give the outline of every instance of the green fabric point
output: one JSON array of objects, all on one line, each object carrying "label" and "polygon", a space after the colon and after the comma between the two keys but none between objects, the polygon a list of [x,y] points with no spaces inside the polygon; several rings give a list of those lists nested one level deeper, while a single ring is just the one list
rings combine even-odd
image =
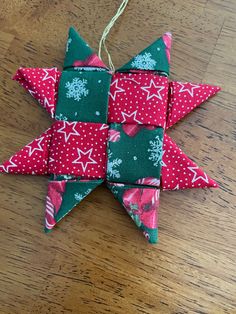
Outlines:
[{"label": "green fabric point", "polygon": [[87,58],[93,54],[93,51],[87,43],[78,33],[73,27],[70,27],[66,47],[66,53],[64,63],[64,69],[68,67],[72,67],[75,61],[79,60],[82,61],[86,60]]},{"label": "green fabric point", "polygon": [[59,221],[66,215],[78,204],[89,194],[98,186],[104,181],[102,180],[92,180],[90,181],[68,181],[66,184],[65,192],[63,194],[63,200],[60,208],[58,212],[55,216],[55,219],[57,223]]},{"label": "green fabric point", "polygon": [[149,70],[158,71],[160,75],[168,76],[169,74],[169,64],[168,59],[166,53],[166,47],[162,37],[158,39],[153,43],[134,57],[128,62],[116,71],[121,72],[127,72],[131,70]]},{"label": "green fabric point", "polygon": [[[146,226],[142,225],[141,228],[143,230],[144,234],[147,238],[149,243],[154,244],[156,244],[158,241],[158,228],[154,229],[147,228]],[[146,236],[147,235],[149,236]]]},{"label": "green fabric point", "polygon": [[53,229],[47,229],[45,226],[44,231],[46,234],[51,233]]},{"label": "green fabric point", "polygon": [[[108,182],[107,185],[110,190],[111,190],[115,197],[123,206],[128,214],[132,219],[136,225],[143,233],[149,242],[149,243],[154,244],[158,242],[158,228],[155,228],[151,229],[144,225],[140,218],[139,213],[140,212],[137,204],[134,203],[129,205],[129,209],[128,207],[127,209],[124,203],[124,195],[125,191],[132,189],[143,191],[144,191],[145,194],[145,189],[155,189],[154,187],[150,187],[133,185],[123,185],[125,184],[115,185],[113,184]],[[159,209],[157,208],[151,210],[153,211],[153,210],[157,211]]]}]

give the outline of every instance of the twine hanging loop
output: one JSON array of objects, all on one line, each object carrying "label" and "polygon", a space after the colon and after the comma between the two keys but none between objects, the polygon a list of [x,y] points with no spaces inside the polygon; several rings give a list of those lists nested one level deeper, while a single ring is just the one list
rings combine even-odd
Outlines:
[{"label": "twine hanging loop", "polygon": [[115,70],[114,64],[113,64],[111,56],[107,48],[106,43],[106,39],[111,29],[114,25],[117,19],[121,16],[125,9],[129,1],[130,0],[123,0],[115,15],[112,17],[110,21],[105,28],[103,32],[102,36],[100,40],[99,45],[98,55],[101,60],[102,58],[102,50],[104,49],[107,55],[110,69],[114,72]]}]

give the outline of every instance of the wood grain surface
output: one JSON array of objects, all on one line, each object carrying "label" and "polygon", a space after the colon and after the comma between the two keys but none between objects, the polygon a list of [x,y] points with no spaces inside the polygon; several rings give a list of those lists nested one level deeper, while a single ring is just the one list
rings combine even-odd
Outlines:
[{"label": "wood grain surface", "polygon": [[[220,190],[194,190],[162,192],[159,220],[159,245],[149,245],[125,212],[105,187],[98,188],[67,216],[56,230],[49,235],[43,234],[44,206],[47,183],[47,177],[13,176],[2,175],[0,179],[1,237],[0,272],[1,276],[0,293],[0,313],[18,314],[31,313],[80,313],[84,314],[97,313],[162,313],[236,313],[236,228],[235,187],[236,171],[235,152],[236,47],[236,0],[164,0],[131,0],[123,16],[118,20],[108,39],[108,45],[115,65],[120,66],[166,31],[171,31],[174,37],[172,56],[171,78],[176,80],[212,83],[222,87],[222,92],[195,111],[168,132],[185,152],[219,182]],[[46,113],[36,103],[11,77],[19,66],[40,67],[62,66],[68,27],[73,24],[93,47],[97,49],[101,33],[121,1],[95,0],[78,1],[64,0],[1,0],[0,8],[0,160],[4,160],[50,126],[52,122]]]}]

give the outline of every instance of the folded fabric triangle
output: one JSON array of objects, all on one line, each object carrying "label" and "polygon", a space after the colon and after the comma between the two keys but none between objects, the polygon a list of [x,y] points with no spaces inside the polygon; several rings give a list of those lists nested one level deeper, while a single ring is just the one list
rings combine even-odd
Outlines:
[{"label": "folded fabric triangle", "polygon": [[220,91],[220,87],[210,85],[206,84],[198,84],[187,82],[188,83],[174,82],[170,82],[170,95],[168,107],[167,112],[167,121],[166,128],[169,128],[189,113],[195,108]]},{"label": "folded fabric triangle", "polygon": [[114,195],[123,206],[126,210],[129,215],[133,220],[137,226],[137,227],[141,229],[144,235],[150,243],[156,243],[158,240],[158,226],[157,222],[158,218],[159,196],[159,190],[155,188],[151,188],[146,186],[130,185],[123,184],[113,183],[108,182],[107,185]]},{"label": "folded fabric triangle", "polygon": [[15,80],[19,82],[39,103],[49,113],[51,117],[54,117],[56,106],[57,100],[58,84],[61,73],[57,68],[24,68],[20,67],[17,71],[13,78]]},{"label": "folded fabric triangle", "polygon": [[173,190],[193,188],[218,187],[218,184],[212,179],[189,158],[177,145],[167,134],[164,135],[163,148],[162,166],[161,175],[161,186],[163,190]]},{"label": "folded fabric triangle", "polygon": [[78,33],[73,27],[70,27],[66,47],[66,53],[64,63],[64,70],[65,68],[76,67],[96,67],[103,68],[107,69],[107,67],[102,61],[94,52],[90,47]]},{"label": "folded fabric triangle", "polygon": [[52,135],[52,128],[50,128],[43,133],[16,153],[8,160],[3,163],[0,167],[0,173],[19,174],[43,175],[47,174],[50,142]]},{"label": "folded fabric triangle", "polygon": [[66,179],[57,180],[55,181],[49,181],[48,188],[48,193],[46,198],[45,221],[45,232],[48,232],[78,204],[99,185],[104,181],[102,180],[92,180],[88,181],[84,180],[79,181],[76,179]]},{"label": "folded fabric triangle", "polygon": [[168,76],[169,72],[170,53],[172,38],[171,33],[166,33],[141,52],[134,57],[127,63],[117,70],[119,72],[124,72],[132,70],[152,70],[160,72],[160,74]]}]

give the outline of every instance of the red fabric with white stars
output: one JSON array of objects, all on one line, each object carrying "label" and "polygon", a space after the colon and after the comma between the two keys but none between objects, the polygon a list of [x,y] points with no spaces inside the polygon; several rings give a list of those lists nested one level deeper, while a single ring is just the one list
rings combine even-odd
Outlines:
[{"label": "red fabric with white stars", "polygon": [[161,177],[161,185],[164,190],[174,190],[192,188],[218,187],[217,183],[213,180],[201,169],[191,160],[182,151],[170,137],[165,133],[163,144],[163,151]]},{"label": "red fabric with white stars", "polygon": [[48,158],[49,154],[49,150],[52,133],[52,129],[50,128],[42,134],[24,147],[20,151],[15,154],[7,161],[0,166],[0,172],[3,172],[15,174],[28,174],[43,175],[48,174],[47,167]]},{"label": "red fabric with white stars", "polygon": [[218,87],[205,84],[197,84],[186,82],[188,83],[174,82],[170,82],[170,97],[167,112],[167,121],[166,128],[169,128],[189,113],[195,108],[217,93],[221,89]]},{"label": "red fabric with white stars", "polygon": [[[92,123],[70,122],[58,121],[48,130],[13,156],[0,167],[0,172],[4,172],[20,174],[35,174],[39,175],[48,173],[77,175],[83,178],[105,178],[106,164],[106,146],[108,126]],[[168,78],[160,77],[149,72],[144,71],[137,73],[114,73],[110,90],[108,117],[108,122],[143,124],[150,124],[165,127],[166,118],[166,128],[170,127],[210,97],[218,92],[221,88],[204,84],[173,82],[168,83]],[[161,184],[163,190],[210,187],[218,187],[217,183],[209,177],[181,151],[175,143],[165,134],[163,148],[163,162]],[[50,69],[32,68],[20,68],[14,78],[31,93],[50,114],[54,116],[57,98],[58,85],[61,72],[54,68]],[[49,158],[48,153],[52,130],[55,136],[52,141],[54,144]],[[58,132],[64,125],[67,133],[71,128],[72,134],[68,137],[62,132]],[[80,141],[76,140],[78,129],[83,130]],[[168,101],[168,90],[170,86],[170,96]],[[29,145],[33,146],[31,155]],[[100,138],[97,144],[95,138]],[[74,131],[73,124],[77,125]],[[58,158],[54,160],[54,154]],[[69,158],[64,159],[65,155]],[[38,141],[43,138],[42,142]],[[64,136],[64,144],[62,139]]]},{"label": "red fabric with white stars", "polygon": [[165,127],[166,117],[166,111],[168,96],[168,78],[152,74],[151,72],[140,73],[114,73],[110,87],[108,113],[108,123],[127,123],[136,124],[134,123],[142,124],[157,125],[155,126]]},{"label": "red fabric with white stars", "polygon": [[19,68],[15,75],[13,79],[17,81],[36,99],[37,99],[41,106],[46,109],[47,112],[53,117],[54,117],[56,107],[57,99],[58,86],[61,73],[57,68]]},{"label": "red fabric with white stars", "polygon": [[53,133],[51,143],[48,169],[49,173],[81,176],[83,178],[105,178],[106,166],[106,150],[108,135],[108,125],[105,124],[95,123],[73,122],[61,121],[57,121],[52,125]]}]

